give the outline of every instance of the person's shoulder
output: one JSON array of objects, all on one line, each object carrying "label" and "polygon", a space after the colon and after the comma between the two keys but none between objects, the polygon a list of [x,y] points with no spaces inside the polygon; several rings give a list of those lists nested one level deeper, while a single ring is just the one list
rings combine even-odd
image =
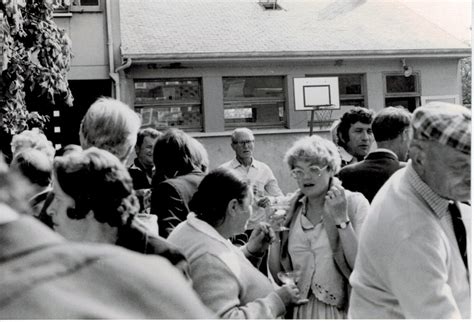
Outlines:
[{"label": "person's shoulder", "polygon": [[267,171],[272,172],[270,166],[265,163],[261,161],[257,160],[255,158],[251,161],[254,162],[251,164],[261,171]]},{"label": "person's shoulder", "polygon": [[365,166],[364,160],[358,162],[346,165],[347,166],[342,167],[338,174],[340,177],[341,175],[343,176],[355,173]]},{"label": "person's shoulder", "polygon": [[231,159],[233,160],[230,160],[226,162],[225,162],[218,166],[218,168],[233,168],[233,166],[235,159]]},{"label": "person's shoulder", "polygon": [[351,203],[357,205],[365,205],[369,206],[370,203],[369,202],[365,196],[360,192],[356,192],[349,190],[345,189],[345,192],[348,203]]}]

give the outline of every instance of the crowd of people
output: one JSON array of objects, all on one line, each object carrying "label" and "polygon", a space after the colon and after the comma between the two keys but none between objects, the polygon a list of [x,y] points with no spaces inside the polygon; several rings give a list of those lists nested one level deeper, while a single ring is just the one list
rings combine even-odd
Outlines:
[{"label": "crowd of people", "polygon": [[299,138],[288,148],[283,160],[298,189],[283,193],[270,166],[254,158],[255,136],[249,128],[237,128],[230,134],[230,145],[236,156],[211,170],[205,145],[181,130],[172,127],[162,132],[142,127],[139,115],[122,102],[109,98],[100,98],[90,106],[80,125],[78,145],[68,145],[58,151],[38,129],[24,131],[12,137],[12,162],[0,161],[0,317],[8,319],[215,319],[333,319],[470,318],[470,197],[471,111],[463,106],[437,102],[418,107],[413,114],[401,107],[387,107],[376,113],[365,108],[352,108],[333,125],[331,140],[318,135]]}]

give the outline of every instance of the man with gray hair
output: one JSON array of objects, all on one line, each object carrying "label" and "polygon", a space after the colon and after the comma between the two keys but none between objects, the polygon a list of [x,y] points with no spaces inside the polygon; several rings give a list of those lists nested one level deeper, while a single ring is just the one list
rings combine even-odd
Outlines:
[{"label": "man with gray hair", "polygon": [[134,148],[137,140],[137,135],[141,125],[141,119],[135,111],[122,102],[112,98],[101,97],[90,106],[83,119],[80,125],[80,131],[79,133],[81,146],[85,149],[94,146],[105,150],[113,154],[117,157],[124,163],[126,163]]},{"label": "man with gray hair", "polygon": [[470,318],[470,301],[469,268],[471,225],[470,189],[471,181],[470,163],[471,149],[471,111],[462,106],[439,102],[433,102],[415,110],[411,124],[413,135],[409,152],[411,158],[406,167],[394,173],[374,198],[369,213],[360,233],[359,247],[354,269],[350,279],[352,290],[348,317],[356,319],[395,319],[408,318],[439,319]]},{"label": "man with gray hair", "polygon": [[265,215],[265,207],[269,206],[272,197],[284,196],[273,173],[268,165],[253,158],[253,153],[255,145],[255,139],[252,131],[247,128],[236,128],[231,135],[231,146],[235,153],[235,158],[221,165],[221,167],[235,170],[241,177],[248,182],[253,189],[255,200],[253,207],[253,213],[247,224],[247,235],[249,236],[250,231],[254,229],[259,222],[262,221]]},{"label": "man with gray hair", "polygon": [[[83,149],[91,147],[96,147],[107,151],[113,154],[124,164],[126,164],[133,151],[137,141],[137,137],[141,124],[141,120],[137,113],[126,104],[118,100],[107,97],[101,97],[94,102],[88,109],[81,122],[79,132],[80,143]],[[144,213],[140,213],[135,218],[147,226],[150,233],[154,235],[158,235],[158,228],[156,216]],[[142,212],[144,209],[145,205],[141,204]],[[145,198],[139,194],[139,198]]]}]

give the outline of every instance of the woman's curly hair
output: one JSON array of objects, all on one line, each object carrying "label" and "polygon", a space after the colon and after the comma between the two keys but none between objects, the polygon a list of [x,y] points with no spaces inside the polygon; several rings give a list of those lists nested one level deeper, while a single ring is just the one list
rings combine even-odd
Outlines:
[{"label": "woman's curly hair", "polygon": [[130,217],[138,213],[139,204],[134,192],[132,180],[126,168],[119,159],[107,151],[92,147],[83,151],[73,151],[64,156],[55,158],[54,169],[57,181],[63,191],[75,201],[75,207],[68,209],[67,214],[70,219],[83,219],[92,210],[96,220],[101,223],[106,223],[114,227],[122,227]]}]

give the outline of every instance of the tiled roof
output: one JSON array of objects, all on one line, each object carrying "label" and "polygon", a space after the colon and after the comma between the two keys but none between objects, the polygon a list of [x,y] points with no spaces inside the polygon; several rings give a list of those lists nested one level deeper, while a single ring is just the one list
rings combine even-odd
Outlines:
[{"label": "tiled roof", "polygon": [[126,57],[156,58],[163,57],[247,57],[281,55],[317,55],[322,53],[343,54],[394,52],[467,52],[470,46],[395,0],[278,0],[282,10],[265,10],[258,4],[258,0],[120,0],[120,20],[122,48],[122,55]]}]

